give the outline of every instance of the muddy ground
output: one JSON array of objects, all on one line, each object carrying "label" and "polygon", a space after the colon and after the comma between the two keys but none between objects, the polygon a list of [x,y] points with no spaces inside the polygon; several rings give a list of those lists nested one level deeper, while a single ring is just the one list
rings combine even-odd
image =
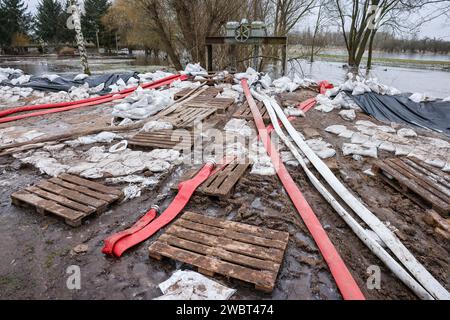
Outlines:
[{"label": "muddy ground", "polygon": [[[119,205],[97,218],[89,219],[79,228],[71,228],[58,219],[39,215],[30,210],[11,206],[10,194],[44,178],[36,169],[24,165],[11,157],[0,157],[0,237],[1,249],[0,272],[0,299],[152,299],[161,295],[158,284],[168,279],[175,270],[190,267],[168,260],[158,262],[148,257],[147,249],[157,235],[124,255],[120,260],[106,257],[101,253],[102,241],[107,237],[130,226],[158,200],[163,208],[169,204],[175,193],[171,188],[191,167],[185,165],[175,168],[154,189],[145,191],[141,197]],[[238,289],[232,299],[331,299],[342,299],[326,264],[277,177],[253,176],[248,171],[239,182],[229,199],[215,199],[196,195],[185,210],[289,232],[290,240],[273,294],[265,294],[255,291],[253,286],[241,282],[218,277],[223,284]],[[423,220],[426,211],[386,185],[376,177],[370,177],[363,173],[373,165],[374,160],[366,158],[359,162],[342,155],[341,147],[344,140],[323,131],[331,124],[350,124],[340,118],[337,111],[327,114],[312,110],[304,117],[294,121],[294,126],[302,132],[316,132],[335,147],[338,153],[335,161],[329,162],[339,179],[383,221],[387,221],[398,230],[397,234],[416,257],[446,288],[450,290],[449,243],[437,234]],[[417,299],[414,295],[384,267],[382,263],[366,248],[312,186],[300,168],[288,167],[290,171],[365,295],[369,299]],[[33,121],[29,120],[16,122],[13,126],[22,126],[51,133],[59,133],[74,127],[89,125],[104,125],[111,122],[110,108],[106,106],[88,110],[73,111]],[[66,285],[66,269],[74,264],[81,268],[81,290],[69,291]],[[380,266],[382,273],[381,290],[368,290],[366,284],[368,278],[367,269],[372,265]],[[233,109],[229,114],[211,120],[219,129],[231,117]],[[88,244],[88,253],[75,254],[72,249],[79,244]],[[359,113],[358,120],[378,121]],[[299,96],[300,101],[310,97],[310,92]],[[391,155],[381,153],[380,158],[384,159]],[[444,138],[436,134],[423,133]]]}]

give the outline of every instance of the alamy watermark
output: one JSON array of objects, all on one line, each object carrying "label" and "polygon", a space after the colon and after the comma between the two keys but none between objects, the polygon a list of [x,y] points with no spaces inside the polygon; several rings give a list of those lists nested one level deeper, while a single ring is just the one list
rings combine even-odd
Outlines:
[{"label": "alamy watermark", "polygon": [[373,265],[367,269],[367,273],[369,276],[366,283],[367,285],[367,289],[370,290],[381,290],[381,269],[379,266]]},{"label": "alamy watermark", "polygon": [[71,265],[66,269],[66,273],[68,276],[66,280],[66,285],[67,289],[73,291],[77,290],[81,290],[81,269],[79,266],[75,265]]}]

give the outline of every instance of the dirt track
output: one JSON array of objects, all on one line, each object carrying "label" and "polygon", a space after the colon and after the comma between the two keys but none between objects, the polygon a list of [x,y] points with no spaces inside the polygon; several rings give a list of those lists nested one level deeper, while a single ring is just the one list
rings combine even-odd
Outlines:
[{"label": "dirt track", "polygon": [[[102,240],[134,223],[151,206],[158,195],[165,195],[165,205],[169,202],[174,193],[170,188],[172,184],[177,182],[188,167],[178,167],[155,188],[144,193],[142,197],[123,204],[97,218],[92,219],[78,229],[72,229],[56,219],[37,215],[31,211],[10,206],[10,193],[43,179],[35,169],[23,166],[11,157],[0,159],[0,241],[2,245],[0,267],[0,299],[151,299],[161,295],[157,285],[168,278],[181,265],[168,260],[157,262],[148,258],[147,247],[157,236],[134,249],[119,260],[104,257],[101,252]],[[256,292],[251,285],[219,278],[223,283],[239,290],[232,299],[342,299],[333,279],[315,244],[276,177],[261,177],[247,173],[238,184],[230,199],[222,200],[195,196],[186,209],[192,211],[289,232],[291,236],[287,252],[273,293],[269,295]],[[386,185],[380,179],[365,175],[362,171],[371,168],[374,160],[366,158],[359,162],[342,155],[341,148],[343,140],[325,132],[324,128],[333,124],[350,124],[340,118],[336,111],[326,114],[311,110],[305,119],[297,119],[294,124],[302,133],[307,128],[314,129],[338,151],[336,172],[339,178],[383,221],[387,221],[398,230],[397,234],[416,257],[446,288],[450,289],[450,269],[449,242],[434,233],[432,228],[423,221],[425,211]],[[300,168],[289,167],[290,171],[365,295],[369,299],[415,299],[414,295],[385,268],[382,264],[358,239],[312,186]],[[33,124],[29,121],[14,123],[22,126],[39,128],[59,120],[67,124],[82,123],[81,119],[90,119],[95,114],[95,122],[105,125],[110,113],[109,108],[105,107],[90,111],[77,111],[52,116]],[[71,292],[66,287],[66,268],[71,265],[80,265],[82,278],[82,290]],[[373,265],[381,266],[382,282],[380,291],[366,289],[367,268]],[[88,253],[77,255],[70,251],[81,243],[89,245]],[[216,118],[218,128],[223,128],[225,117]],[[358,120],[365,120],[370,118],[358,113]],[[381,159],[390,155],[382,153]]]}]

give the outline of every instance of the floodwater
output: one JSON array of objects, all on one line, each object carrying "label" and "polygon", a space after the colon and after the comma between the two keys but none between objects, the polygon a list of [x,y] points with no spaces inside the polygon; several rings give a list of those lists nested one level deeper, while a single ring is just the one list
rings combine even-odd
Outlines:
[{"label": "floodwater", "polygon": [[[401,59],[414,60],[437,61],[450,61],[450,54],[420,53],[392,53],[386,52],[374,51],[373,55],[375,59],[376,58],[384,58]],[[330,50],[324,50],[321,54],[339,55],[346,56],[347,52],[345,51],[347,50],[334,49]]]},{"label": "floodwater", "polygon": [[[395,87],[403,92],[414,92],[426,93],[437,98],[445,98],[450,96],[450,72],[444,71],[388,66],[377,66],[369,73],[383,84]],[[343,67],[343,63],[319,61],[312,63],[304,61],[298,61],[298,63],[291,64],[291,69],[301,73],[304,76],[317,80],[327,80],[333,83],[341,83],[345,81],[346,75],[349,71]]]},{"label": "floodwater", "polygon": [[[376,65],[371,72],[372,76],[376,77],[384,84],[395,87],[404,92],[418,92],[425,93],[438,98],[444,98],[450,96],[450,71],[429,70],[425,69],[385,66]],[[8,67],[21,69],[26,73],[36,75],[41,75],[47,73],[67,74],[80,73],[81,69],[77,58],[69,57],[60,58],[55,56],[33,57],[8,57],[0,58],[0,67]],[[306,61],[296,61],[291,64],[291,69],[301,73],[304,76],[317,80],[326,80],[336,83],[340,83],[344,81],[348,70],[344,68],[342,63],[334,62],[319,61],[312,64]],[[125,57],[92,57],[89,62],[92,73],[130,71],[145,72],[152,71],[163,66],[146,65],[142,59],[132,59]],[[425,59],[430,56],[420,55]]]}]

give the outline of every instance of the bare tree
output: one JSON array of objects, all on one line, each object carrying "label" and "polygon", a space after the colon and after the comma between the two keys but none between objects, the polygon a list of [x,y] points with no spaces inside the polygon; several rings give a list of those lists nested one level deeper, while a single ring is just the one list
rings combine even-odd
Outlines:
[{"label": "bare tree", "polygon": [[317,0],[270,0],[274,8],[274,32],[276,36],[286,36],[298,23],[300,19],[304,17],[311,12],[311,10],[317,6]]},{"label": "bare tree", "polygon": [[[408,28],[411,30],[414,26],[408,18],[419,9],[430,3],[430,1],[423,0],[335,0],[335,11],[340,22],[340,26],[348,53],[348,63],[350,67],[357,69],[360,65],[367,48],[369,53],[368,60],[368,69],[370,69],[372,63],[373,45],[376,33],[382,27],[400,30]],[[415,27],[421,24],[419,21]]]}]

